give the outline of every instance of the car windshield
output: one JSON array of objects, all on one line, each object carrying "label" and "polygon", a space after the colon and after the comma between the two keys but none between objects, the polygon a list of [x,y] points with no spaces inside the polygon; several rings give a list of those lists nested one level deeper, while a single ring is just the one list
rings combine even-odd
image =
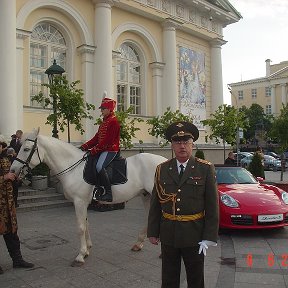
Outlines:
[{"label": "car windshield", "polygon": [[258,183],[251,173],[245,169],[240,167],[216,167],[216,179],[218,184],[253,184]]}]

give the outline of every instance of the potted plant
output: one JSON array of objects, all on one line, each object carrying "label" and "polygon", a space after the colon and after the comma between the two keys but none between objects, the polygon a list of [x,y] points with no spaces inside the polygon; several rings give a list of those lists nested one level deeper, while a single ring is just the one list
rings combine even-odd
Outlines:
[{"label": "potted plant", "polygon": [[48,184],[49,168],[46,164],[42,162],[36,166],[31,170],[32,178],[32,188],[35,189],[39,190],[43,190],[48,188]]}]

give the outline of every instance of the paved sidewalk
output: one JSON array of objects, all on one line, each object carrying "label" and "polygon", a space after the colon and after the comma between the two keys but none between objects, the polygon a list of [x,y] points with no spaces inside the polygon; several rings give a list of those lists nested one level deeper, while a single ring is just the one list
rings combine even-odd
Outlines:
[{"label": "paved sidewalk", "polygon": [[[69,266],[76,256],[79,246],[74,208],[70,207],[42,210],[18,213],[19,235],[22,242],[22,253],[25,259],[36,264],[34,269],[13,269],[12,264],[2,237],[0,241],[0,264],[5,272],[0,278],[0,288],[72,288],[81,287],[112,288],[117,287],[134,288],[159,288],[161,273],[160,247],[152,245],[146,241],[143,250],[139,252],[132,252],[130,249],[135,242],[138,234],[144,223],[144,212],[140,199],[133,199],[127,204],[125,209],[106,212],[89,211],[88,215],[91,236],[93,243],[90,256],[86,259],[85,265],[79,268]],[[288,255],[288,228],[262,232],[254,231],[236,231],[219,235],[218,247],[209,248],[205,261],[205,276],[206,288],[281,288],[288,287],[288,260],[283,259],[283,255]],[[275,254],[273,265],[268,265],[268,257],[270,253]],[[181,278],[181,288],[187,287],[184,272]],[[277,175],[278,172],[270,172],[265,176],[268,180]],[[254,258],[252,262],[247,261],[248,253]]]},{"label": "paved sidewalk", "polygon": [[[0,288],[19,288],[44,287],[51,288],[55,287],[68,288],[102,287],[109,288],[119,287],[134,288],[152,288],[160,287],[161,271],[160,246],[155,246],[146,241],[143,250],[135,253],[130,250],[133,245],[142,226],[144,214],[141,201],[134,199],[127,204],[125,209],[106,212],[89,211],[88,217],[90,225],[90,230],[93,246],[84,266],[78,268],[69,266],[77,254],[79,244],[76,226],[76,219],[73,207],[51,209],[18,213],[19,234],[22,244],[22,254],[26,260],[35,263],[35,269],[13,269],[12,264],[2,236],[0,242],[0,263],[5,272],[0,278]],[[220,268],[220,244],[218,247],[209,249],[206,259],[206,287],[215,288]],[[181,278],[182,287],[186,287],[184,272]]]}]

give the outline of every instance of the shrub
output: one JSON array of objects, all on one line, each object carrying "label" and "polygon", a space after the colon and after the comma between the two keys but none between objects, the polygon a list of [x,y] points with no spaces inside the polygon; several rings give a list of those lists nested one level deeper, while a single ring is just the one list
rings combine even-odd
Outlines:
[{"label": "shrub", "polygon": [[262,163],[262,159],[260,154],[258,153],[254,153],[254,155],[250,164],[249,165],[248,169],[252,174],[255,177],[263,177],[261,178],[265,179],[264,168],[263,164]]},{"label": "shrub", "polygon": [[31,170],[32,176],[48,176],[49,174],[50,169],[49,168],[45,163],[42,162],[36,166]]},{"label": "shrub", "polygon": [[195,157],[205,160],[204,152],[201,150],[197,150],[195,154]]}]

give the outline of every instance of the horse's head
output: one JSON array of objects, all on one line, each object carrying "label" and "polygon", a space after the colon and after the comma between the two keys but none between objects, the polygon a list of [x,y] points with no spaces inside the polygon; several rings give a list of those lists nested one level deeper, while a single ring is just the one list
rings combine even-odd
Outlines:
[{"label": "horse's head", "polygon": [[41,162],[41,158],[38,150],[37,143],[37,139],[39,132],[40,128],[36,129],[33,129],[33,131],[29,133],[23,135],[23,137],[21,141],[22,145],[17,157],[13,162],[10,169],[12,171],[17,175],[22,176],[23,169],[26,168],[29,170],[36,166]]}]

